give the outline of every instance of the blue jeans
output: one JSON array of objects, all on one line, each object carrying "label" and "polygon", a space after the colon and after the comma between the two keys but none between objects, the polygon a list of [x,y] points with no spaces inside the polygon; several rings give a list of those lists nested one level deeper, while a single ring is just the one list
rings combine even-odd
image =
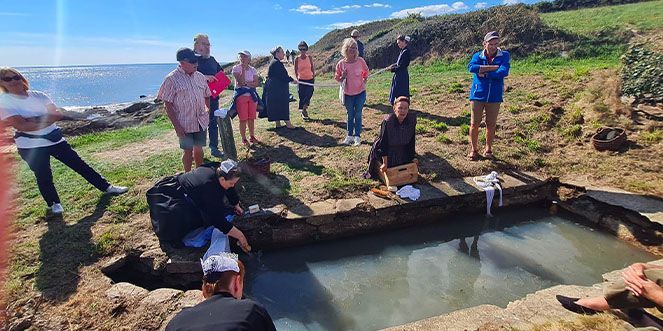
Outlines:
[{"label": "blue jeans", "polygon": [[209,142],[209,146],[212,151],[219,150],[218,146],[219,138],[219,130],[218,126],[217,119],[214,115],[214,110],[218,109],[219,103],[219,98],[210,98],[209,127],[208,125]]},{"label": "blue jeans", "polygon": [[366,100],[366,92],[364,91],[359,94],[350,96],[351,95],[344,95],[344,104],[346,108],[347,112],[347,126],[348,136],[360,136],[362,128],[362,111],[364,104]]}]

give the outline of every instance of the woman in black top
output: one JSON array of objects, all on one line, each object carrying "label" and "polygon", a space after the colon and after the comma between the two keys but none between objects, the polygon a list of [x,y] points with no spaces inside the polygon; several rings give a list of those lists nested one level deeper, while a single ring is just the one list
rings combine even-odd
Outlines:
[{"label": "woman in black top", "polygon": [[410,61],[410,52],[408,46],[410,40],[409,36],[398,35],[397,44],[401,50],[398,57],[397,62],[389,67],[394,74],[392,80],[389,100],[391,105],[393,105],[396,98],[403,96],[410,97],[409,88],[409,77],[408,68]]},{"label": "woman in black top", "polygon": [[288,128],[292,129],[295,127],[290,123],[289,110],[289,82],[298,82],[289,75],[282,62],[285,55],[282,47],[278,46],[271,52],[274,57],[270,63],[268,69],[267,79],[264,87],[263,98],[267,113],[268,121],[276,121],[276,128],[282,127],[281,122],[283,120]]},{"label": "woman in black top", "polygon": [[379,136],[374,143],[369,156],[369,168],[365,176],[368,178],[379,178],[378,171],[384,172],[389,168],[413,162],[418,163],[415,157],[415,138],[416,114],[409,112],[409,98],[402,96],[396,99],[393,107],[394,111],[392,114],[386,116],[382,123]]},{"label": "woman in black top", "polygon": [[240,215],[244,212],[239,203],[239,197],[234,187],[239,179],[239,171],[235,161],[228,160],[221,163],[220,168],[215,168],[202,166],[190,172],[164,178],[146,193],[153,227],[159,239],[167,241],[179,241],[192,230],[201,227],[213,226],[225,234],[238,240],[241,248],[248,252],[251,248],[242,232],[232,224],[234,214]]}]

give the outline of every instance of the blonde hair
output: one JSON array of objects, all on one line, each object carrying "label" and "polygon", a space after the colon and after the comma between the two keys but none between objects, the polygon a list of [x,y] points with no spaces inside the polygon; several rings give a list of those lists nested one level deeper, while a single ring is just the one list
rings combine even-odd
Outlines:
[{"label": "blonde hair", "polygon": [[195,35],[193,41],[194,39],[194,46],[199,40],[200,39],[205,39],[209,40],[209,39],[208,35],[199,33]]},{"label": "blonde hair", "polygon": [[[13,68],[9,67],[0,67],[0,77],[5,77],[9,73],[11,73],[20,77],[23,84],[23,86],[26,91],[29,90],[29,83],[27,79],[17,70]],[[0,86],[0,92],[4,93],[8,93],[4,87]]]},{"label": "blonde hair", "polygon": [[347,59],[348,57],[348,52],[347,54],[348,48],[349,48],[353,46],[357,47],[357,43],[354,39],[350,38],[345,38],[342,45],[341,49],[341,53],[343,56],[343,57]]}]

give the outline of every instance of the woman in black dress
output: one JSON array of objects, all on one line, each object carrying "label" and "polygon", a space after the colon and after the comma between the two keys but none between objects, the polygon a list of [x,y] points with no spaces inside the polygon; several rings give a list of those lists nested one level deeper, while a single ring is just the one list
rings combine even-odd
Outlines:
[{"label": "woman in black dress", "polygon": [[408,46],[410,40],[409,36],[398,35],[397,44],[401,50],[398,57],[397,62],[389,67],[394,74],[392,80],[389,100],[391,105],[393,105],[395,99],[401,96],[410,97],[409,88],[409,79],[408,68],[410,61],[410,52]]},{"label": "woman in black dress", "polygon": [[267,113],[268,120],[271,122],[276,121],[276,128],[282,128],[281,121],[285,121],[285,125],[292,130],[295,127],[291,124],[289,114],[289,89],[288,85],[291,81],[297,83],[296,80],[289,76],[282,61],[284,58],[285,54],[281,46],[277,46],[272,52],[273,58],[269,65],[268,70],[267,79],[264,87],[263,98]]},{"label": "woman in black dress", "polygon": [[364,177],[377,179],[379,171],[384,172],[389,168],[413,162],[418,163],[415,152],[415,129],[417,120],[415,113],[409,112],[409,99],[404,96],[396,98],[393,108],[394,112],[386,116],[382,122],[379,136],[374,143],[369,156],[369,163],[368,170]]}]

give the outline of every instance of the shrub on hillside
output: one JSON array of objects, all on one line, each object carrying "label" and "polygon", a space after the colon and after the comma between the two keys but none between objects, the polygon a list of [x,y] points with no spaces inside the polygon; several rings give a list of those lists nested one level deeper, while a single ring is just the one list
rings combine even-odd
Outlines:
[{"label": "shrub on hillside", "polygon": [[623,64],[621,75],[623,81],[622,90],[623,94],[635,97],[637,101],[654,103],[663,102],[663,53],[653,51],[646,48],[641,45],[636,45],[629,48],[622,58]]}]

